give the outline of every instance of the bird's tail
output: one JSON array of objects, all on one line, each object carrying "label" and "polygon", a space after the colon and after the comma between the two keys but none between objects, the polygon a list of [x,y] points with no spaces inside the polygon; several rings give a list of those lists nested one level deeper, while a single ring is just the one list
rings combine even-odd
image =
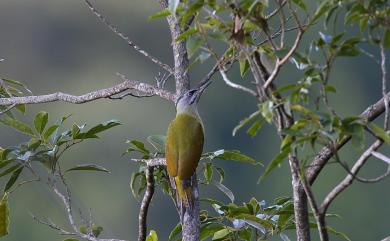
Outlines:
[{"label": "bird's tail", "polygon": [[191,183],[181,179],[179,177],[175,177],[175,183],[178,196],[178,202],[180,202],[179,204],[181,207],[182,214],[185,208],[192,209],[193,205],[193,191],[191,185]]}]

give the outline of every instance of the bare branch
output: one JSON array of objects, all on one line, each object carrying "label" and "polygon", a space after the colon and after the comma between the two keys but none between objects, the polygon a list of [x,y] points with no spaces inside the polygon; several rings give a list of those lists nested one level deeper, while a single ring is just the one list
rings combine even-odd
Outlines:
[{"label": "bare branch", "polygon": [[266,16],[265,17],[266,21],[267,20],[271,18],[277,14],[284,6],[287,2],[287,0],[283,0],[278,6],[276,9]]},{"label": "bare branch", "polygon": [[68,221],[73,231],[67,231],[55,224],[51,221],[44,221],[39,219],[32,215],[35,220],[40,223],[48,226],[53,229],[60,231],[60,234],[67,235],[75,236],[85,240],[94,241],[126,241],[128,240],[114,239],[101,239],[94,236],[92,232],[92,227],[88,227],[88,233],[81,233],[75,222],[72,209],[72,202],[69,188],[64,178],[59,170],[58,170],[55,176],[59,177],[66,190],[66,194],[63,194],[56,186],[56,179],[49,179],[49,186],[60,199],[65,207],[67,214]]},{"label": "bare branch", "polygon": [[166,166],[166,159],[164,158],[155,158],[151,159],[130,159],[133,161],[138,162],[142,162],[148,164],[146,165],[152,167],[157,166]]},{"label": "bare branch", "polygon": [[60,232],[61,235],[77,235],[76,233],[70,232],[63,229],[59,227],[59,226],[48,220],[49,221],[45,221],[41,219],[40,219],[31,213],[30,214],[35,221],[39,223],[49,227]]},{"label": "bare branch", "polygon": [[351,173],[346,176],[332,191],[328,193],[320,207],[320,209],[322,213],[326,213],[326,211],[333,200],[344,190],[350,185],[351,185],[354,179],[354,177],[365,163],[371,155],[373,151],[375,151],[383,144],[383,140],[377,140],[362,154],[351,169]]},{"label": "bare branch", "polygon": [[238,84],[232,82],[227,76],[224,70],[220,68],[219,71],[223,79],[227,85],[231,87],[248,93],[256,97],[257,95],[257,93],[251,89],[248,88]]},{"label": "bare branch", "polygon": [[386,82],[387,84],[387,78],[386,61],[385,48],[383,42],[380,44],[381,62],[382,81],[382,95],[384,100],[385,106],[384,128],[386,131],[388,127],[389,112],[389,108],[388,103],[389,105],[389,100],[386,94],[387,92],[387,87]]},{"label": "bare branch", "polygon": [[159,60],[144,50],[142,49],[132,41],[115,26],[108,21],[93,5],[89,0],[84,0],[85,2],[88,6],[91,11],[97,16],[100,21],[104,24],[114,33],[122,39],[126,41],[130,47],[134,48],[139,53],[147,58],[151,61],[159,66],[164,69],[171,74],[173,74],[173,72],[172,68],[168,65],[163,63]]},{"label": "bare branch", "polygon": [[273,71],[270,75],[269,77],[264,84],[262,88],[266,90],[272,83],[272,81],[273,81],[280,70],[281,66],[292,56],[297,49],[301,41],[304,31],[300,28],[297,34],[295,41],[293,45],[287,54],[286,54],[280,61],[278,57]]},{"label": "bare branch", "polygon": [[147,225],[147,217],[149,205],[153,196],[154,192],[154,167],[152,166],[148,166],[145,171],[146,178],[146,182],[147,184],[146,189],[141,205],[139,213],[139,232],[138,241],[145,241],[146,239]]},{"label": "bare branch", "polygon": [[[325,147],[321,149],[315,157],[310,166],[306,171],[306,175],[308,182],[312,185],[324,166],[326,165],[329,159],[336,153],[332,150],[338,150],[344,146],[350,139],[350,137],[346,137],[337,143],[334,148]],[[368,107],[365,111],[360,114],[360,118],[368,120],[366,121],[371,121],[375,119],[385,111],[385,104],[384,97],[374,104]],[[385,95],[389,98],[390,92]]]},{"label": "bare branch", "polygon": [[374,151],[372,151],[371,154],[375,157],[385,162],[390,165],[390,158],[386,156],[381,153]]},{"label": "bare branch", "polygon": [[[188,71],[189,67],[189,62],[186,45],[186,40],[177,41],[178,37],[182,34],[181,26],[175,14],[171,14],[167,19],[170,29],[174,61],[174,73],[176,85],[176,93],[179,97],[183,93],[190,89],[190,79]],[[168,7],[168,0],[158,0],[162,8],[165,9]],[[187,26],[184,27],[187,28]]]},{"label": "bare branch", "polygon": [[317,205],[314,194],[313,193],[310,186],[307,181],[305,175],[301,175],[301,182],[311,207],[314,214],[314,217],[316,221],[319,234],[320,238],[321,241],[325,241],[329,240],[328,233],[326,227],[324,213],[321,213]]},{"label": "bare branch", "polygon": [[137,90],[146,94],[151,94],[159,96],[170,101],[174,102],[176,98],[175,95],[168,91],[161,89],[155,87],[149,84],[143,83],[136,80],[128,80],[125,76],[118,74],[124,81],[124,82],[105,89],[101,89],[78,96],[72,95],[66,93],[58,92],[50,94],[45,95],[31,96],[15,97],[5,98],[0,98],[0,105],[27,104],[34,104],[61,101],[77,104],[80,104],[93,101],[98,99],[110,97],[128,90]]},{"label": "bare branch", "polygon": [[[375,183],[380,181],[389,176],[390,176],[390,165],[388,165],[387,171],[383,174],[377,177],[369,179],[363,179],[364,184],[365,183]],[[363,178],[359,178],[361,179]],[[361,181],[363,181],[361,180],[359,180]]]}]

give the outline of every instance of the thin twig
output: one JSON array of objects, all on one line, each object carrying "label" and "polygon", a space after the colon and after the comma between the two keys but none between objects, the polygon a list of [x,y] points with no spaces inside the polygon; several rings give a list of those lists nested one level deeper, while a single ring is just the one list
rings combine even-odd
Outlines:
[{"label": "thin twig", "polygon": [[[92,229],[88,227],[90,231],[86,234],[80,232],[75,222],[73,215],[72,206],[72,202],[69,188],[64,178],[58,169],[56,175],[60,179],[66,190],[66,194],[63,194],[56,186],[54,179],[50,179],[48,184],[54,192],[60,199],[65,207],[67,214],[68,221],[73,231],[67,231],[49,220],[47,222],[39,219],[32,215],[34,220],[51,228],[60,231],[60,234],[66,235],[75,236],[79,238],[91,241],[126,241],[128,240],[116,239],[101,239],[93,236]],[[91,222],[90,223],[92,226]]]},{"label": "thin twig", "polygon": [[30,214],[35,221],[39,223],[49,227],[60,232],[61,235],[70,235],[75,236],[78,234],[71,232],[67,231],[63,229],[57,225],[50,221],[45,221],[41,219],[30,213]]},{"label": "thin twig", "polygon": [[154,167],[152,166],[148,166],[145,171],[146,181],[147,184],[146,189],[141,205],[139,213],[139,232],[138,241],[145,241],[146,239],[147,225],[147,221],[148,209],[154,193]]},{"label": "thin twig", "polygon": [[382,95],[384,99],[385,105],[385,110],[384,125],[384,129],[387,130],[388,126],[389,112],[389,108],[388,103],[389,105],[389,100],[386,94],[387,92],[387,78],[386,61],[385,48],[383,42],[380,44],[381,62],[382,81]]},{"label": "thin twig", "polygon": [[251,89],[248,88],[238,84],[232,82],[227,76],[224,70],[220,68],[219,71],[222,77],[226,84],[233,88],[246,92],[256,97],[257,95],[257,93]]},{"label": "thin twig", "polygon": [[266,89],[272,84],[272,80],[273,81],[280,70],[280,67],[294,54],[298,47],[300,43],[304,32],[301,30],[299,30],[296,37],[295,41],[293,45],[287,54],[280,60],[277,57],[276,63],[274,69],[267,80],[266,81],[263,86],[263,89],[267,90]]},{"label": "thin twig", "polygon": [[97,16],[100,21],[104,24],[114,33],[122,39],[126,41],[130,47],[131,47],[144,56],[168,72],[172,74],[173,74],[173,72],[172,68],[168,65],[163,63],[159,60],[144,50],[142,49],[132,41],[115,26],[108,21],[93,5],[89,0],[84,0],[85,2],[88,6],[91,11]]},{"label": "thin twig", "polygon": [[[281,33],[280,44],[279,49],[283,49],[284,45],[285,37],[285,22],[286,20],[285,15],[283,9],[283,3],[287,2],[285,1],[281,2],[280,0],[275,0],[279,6],[279,10],[280,9],[278,16],[279,14],[280,23]],[[272,36],[271,37],[272,39]]]},{"label": "thin twig", "polygon": [[336,197],[344,190],[350,185],[352,184],[354,179],[354,175],[356,175],[365,163],[372,154],[372,152],[376,150],[383,144],[383,140],[377,140],[365,151],[355,163],[353,167],[351,169],[351,174],[348,174],[332,191],[328,193],[320,207],[321,213],[325,213],[329,206]]},{"label": "thin twig", "polygon": [[276,9],[266,16],[265,17],[266,21],[267,20],[271,18],[277,14],[284,6],[287,2],[287,0],[284,0]]},{"label": "thin twig", "polygon": [[[339,150],[341,148],[350,140],[350,137],[346,137],[339,141],[335,146],[333,151],[330,147],[323,147],[314,158],[309,167],[306,171],[306,175],[308,182],[312,185],[323,168],[329,160],[329,159],[333,157],[335,153],[334,150]],[[368,121],[372,121],[382,114],[385,110],[384,98],[382,98],[374,104],[369,106],[367,109],[360,114],[360,118],[364,119]],[[390,95],[390,91],[386,95],[388,98]]]},{"label": "thin twig", "polygon": [[105,98],[121,93],[125,91],[134,89],[147,94],[153,94],[168,100],[174,102],[176,98],[174,94],[166,90],[157,88],[149,84],[144,83],[134,80],[128,80],[125,76],[118,74],[125,81],[121,83],[105,89],[96,90],[79,96],[71,95],[66,93],[58,92],[50,94],[45,95],[31,96],[15,97],[5,98],[0,98],[0,105],[5,106],[15,104],[32,104],[52,102],[58,101],[62,101],[76,104],[80,104],[93,101],[98,99]]},{"label": "thin twig", "polygon": [[155,158],[151,159],[130,159],[133,161],[138,162],[142,162],[148,164],[146,165],[152,167],[157,166],[166,166],[166,159],[164,158]]},{"label": "thin twig", "polygon": [[0,110],[0,115],[4,114],[12,109],[16,106],[16,104],[12,104],[10,105],[5,109],[1,111]]},{"label": "thin twig", "polygon": [[371,154],[375,157],[385,162],[389,165],[390,165],[390,158],[386,156],[381,153],[374,151],[373,150]]},{"label": "thin twig", "polygon": [[360,178],[361,180],[359,181],[363,181],[365,183],[375,183],[381,181],[389,176],[390,176],[390,165],[388,165],[387,171],[383,174],[377,177],[369,179],[366,179]]}]

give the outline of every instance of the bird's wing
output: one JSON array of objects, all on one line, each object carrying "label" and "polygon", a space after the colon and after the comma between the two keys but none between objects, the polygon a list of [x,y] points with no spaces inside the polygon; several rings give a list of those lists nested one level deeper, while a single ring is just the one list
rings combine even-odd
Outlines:
[{"label": "bird's wing", "polygon": [[177,133],[174,126],[175,124],[175,120],[173,120],[170,124],[168,128],[167,134],[166,145],[166,158],[168,174],[172,177],[173,177],[177,176],[178,168],[178,157],[179,159],[178,149],[179,149],[177,145],[178,142],[177,137]]},{"label": "bird's wing", "polygon": [[180,130],[177,136],[179,140],[179,161],[177,174],[180,178],[185,179],[189,179],[195,172],[200,158],[203,150],[203,141],[204,143],[203,129],[200,121],[192,116],[186,115],[182,115],[177,118],[181,118],[181,121],[178,121],[175,129]]}]

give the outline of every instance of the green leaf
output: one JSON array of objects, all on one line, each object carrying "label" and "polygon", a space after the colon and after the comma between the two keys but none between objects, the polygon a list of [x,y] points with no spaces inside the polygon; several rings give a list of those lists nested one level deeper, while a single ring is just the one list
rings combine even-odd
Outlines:
[{"label": "green leaf", "polygon": [[0,119],[0,123],[2,123],[13,128],[22,133],[32,136],[34,135],[33,130],[26,124],[22,122],[15,119],[8,117],[4,117],[6,118]]},{"label": "green leaf", "polygon": [[141,172],[135,172],[137,173],[132,173],[131,179],[130,182],[130,188],[134,197],[137,197],[137,192],[135,190],[136,181],[138,177],[140,177],[142,182],[142,178],[144,178],[144,174]]},{"label": "green leaf", "polygon": [[97,238],[101,233],[103,231],[103,227],[99,226],[95,224],[92,224],[92,232],[93,236]]},{"label": "green leaf", "polygon": [[225,237],[231,233],[232,231],[228,229],[222,229],[214,233],[212,240],[216,240],[221,239]]},{"label": "green leaf", "polygon": [[124,153],[129,153],[135,151],[137,151],[145,155],[149,155],[150,152],[145,147],[144,143],[136,140],[132,140],[132,141],[127,140],[127,143],[130,144],[130,148],[128,148],[128,150]]},{"label": "green leaf", "polygon": [[238,161],[251,164],[254,165],[258,165],[258,164],[262,165],[262,163],[258,161],[254,160],[254,159],[235,150],[226,150],[223,149],[216,151],[212,154],[214,154],[214,158],[218,158],[224,160],[229,160]]},{"label": "green leaf", "polygon": [[81,226],[79,227],[79,231],[84,234],[87,234],[88,232],[88,228],[87,227],[83,225],[84,226]]},{"label": "green leaf", "polygon": [[168,8],[171,13],[171,14],[175,15],[176,13],[177,8],[180,2],[180,0],[169,0]]},{"label": "green leaf", "polygon": [[11,173],[17,169],[21,166],[21,164],[17,164],[13,166],[0,173],[0,177],[6,176],[7,175]]},{"label": "green leaf", "polygon": [[19,177],[21,173],[22,172],[24,167],[22,166],[15,170],[6,184],[5,188],[4,189],[4,193],[5,193],[12,187]]},{"label": "green leaf", "polygon": [[254,215],[250,214],[240,213],[242,214],[237,215],[236,218],[245,220],[245,222],[258,229],[261,230],[265,228],[266,229],[273,229],[273,225],[272,221],[265,219],[260,218]]},{"label": "green leaf", "polygon": [[294,5],[295,4],[305,11],[307,11],[307,8],[305,4],[302,0],[293,0]]},{"label": "green leaf", "polygon": [[186,43],[187,53],[188,51],[188,57],[191,58],[197,52],[201,45],[202,45],[203,41],[200,37],[196,36],[192,36],[194,37],[190,37]]},{"label": "green leaf", "polygon": [[200,240],[202,241],[206,239],[210,236],[219,231],[223,229],[224,227],[220,225],[214,224],[209,224],[202,226],[200,230]]},{"label": "green leaf", "polygon": [[178,234],[182,232],[182,227],[180,221],[171,232],[169,235],[168,240],[168,241],[172,241]]},{"label": "green leaf", "polygon": [[0,169],[4,168],[6,166],[12,162],[12,160],[1,160],[0,163]]},{"label": "green leaf", "polygon": [[8,195],[5,193],[3,196],[1,201],[0,202],[0,237],[2,237],[8,234],[10,219],[9,214],[8,199]]},{"label": "green leaf", "polygon": [[357,123],[350,125],[348,129],[351,131],[351,142],[354,147],[360,150],[361,150],[364,148],[364,144],[365,138],[364,128],[361,124]]},{"label": "green leaf", "polygon": [[388,29],[387,28],[384,34],[383,40],[383,44],[385,48],[390,48],[390,30]]},{"label": "green leaf", "polygon": [[110,120],[103,123],[97,125],[88,130],[85,134],[86,138],[95,138],[96,134],[97,134],[104,131],[119,125],[123,125],[117,120]]},{"label": "green leaf", "polygon": [[204,175],[206,182],[208,182],[209,183],[212,179],[213,175],[213,171],[212,164],[208,162],[209,163],[206,163],[204,170]]},{"label": "green leaf", "polygon": [[316,10],[316,12],[314,13],[310,22],[314,23],[316,21],[325,13],[330,9],[332,8],[332,7],[331,3],[327,0],[324,0]]},{"label": "green leaf", "polygon": [[260,177],[258,182],[260,182],[271,172],[282,163],[289,154],[290,152],[290,147],[288,147],[281,150],[281,151],[267,166],[265,172]]},{"label": "green leaf", "polygon": [[241,77],[244,77],[247,72],[249,69],[249,62],[245,59],[243,59],[239,61],[240,71]]},{"label": "green leaf", "polygon": [[225,175],[224,169],[220,167],[216,166],[214,166],[220,177],[219,183],[220,182],[221,184],[224,179]]},{"label": "green leaf", "polygon": [[157,19],[157,18],[166,17],[172,14],[171,13],[168,9],[164,9],[154,14],[149,16],[148,19],[149,21]]},{"label": "green leaf", "polygon": [[231,203],[234,203],[234,199],[235,199],[233,192],[228,188],[222,184],[218,182],[213,181],[209,182],[213,185],[214,185],[221,191],[230,199]]},{"label": "green leaf", "polygon": [[383,140],[386,144],[390,145],[390,137],[383,128],[382,128],[375,124],[371,122],[370,121],[367,125],[376,136]]},{"label": "green leaf", "polygon": [[156,232],[155,230],[151,230],[149,234],[146,239],[146,241],[158,241],[158,237]]},{"label": "green leaf", "polygon": [[239,236],[241,240],[247,241],[251,241],[252,237],[252,230],[248,229],[242,229],[240,230],[239,231]]},{"label": "green leaf", "polygon": [[274,103],[271,101],[265,101],[259,105],[260,109],[260,111],[262,115],[268,123],[271,123],[274,115],[273,112],[274,107]]},{"label": "green leaf", "polygon": [[258,111],[257,111],[253,113],[248,117],[240,121],[238,125],[233,129],[232,135],[235,136],[238,130],[239,130],[244,126],[251,121],[261,113],[259,109]]},{"label": "green leaf", "polygon": [[20,105],[16,105],[15,108],[21,112],[23,114],[27,113],[26,112],[26,105],[24,104],[18,104]]},{"label": "green leaf", "polygon": [[257,135],[258,132],[261,128],[265,122],[265,119],[263,118],[261,119],[260,119],[254,122],[251,126],[247,131],[247,134],[253,137]]},{"label": "green leaf", "polygon": [[165,153],[166,137],[167,136],[161,135],[152,135],[147,137],[147,141],[159,152],[161,153]]},{"label": "green leaf", "polygon": [[329,232],[330,233],[337,236],[342,238],[348,241],[351,241],[351,239],[345,234],[341,232],[336,231],[335,229],[329,226],[326,227],[326,228]]},{"label": "green leaf", "polygon": [[197,32],[197,29],[193,27],[191,28],[190,28],[186,31],[182,33],[182,34],[177,37],[175,41],[179,42],[186,39]]},{"label": "green leaf", "polygon": [[40,135],[44,130],[48,121],[48,113],[44,111],[40,111],[35,117],[34,120],[34,124],[35,128]]},{"label": "green leaf", "polygon": [[45,140],[47,141],[51,136],[59,127],[59,125],[53,125],[51,126],[45,131],[43,135],[44,139]]},{"label": "green leaf", "polygon": [[80,241],[77,239],[69,238],[64,240],[62,241]]},{"label": "green leaf", "polygon": [[26,85],[21,82],[14,80],[8,79],[4,79],[2,80],[10,84],[21,87],[30,92],[31,92],[27,87]]},{"label": "green leaf", "polygon": [[75,167],[69,169],[64,172],[66,172],[79,170],[94,171],[98,171],[103,172],[110,173],[110,171],[103,167],[98,165],[92,164],[86,164],[84,165],[78,165]]}]

